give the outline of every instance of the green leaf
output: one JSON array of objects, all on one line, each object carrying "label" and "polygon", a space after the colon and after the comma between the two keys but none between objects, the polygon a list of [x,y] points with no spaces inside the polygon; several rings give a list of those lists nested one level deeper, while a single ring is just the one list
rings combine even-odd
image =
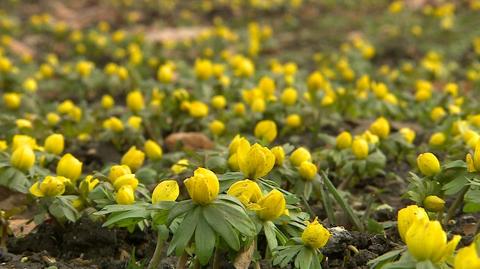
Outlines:
[{"label": "green leaf", "polygon": [[311,249],[307,247],[302,247],[304,248],[300,251],[295,260],[295,267],[302,269],[310,269],[310,265],[312,261],[314,254]]},{"label": "green leaf", "polygon": [[457,193],[468,183],[468,179],[464,176],[460,176],[462,177],[458,177],[444,185],[441,189],[445,191],[445,195],[449,195],[447,196],[453,195]]},{"label": "green leaf", "polygon": [[201,265],[206,265],[209,261],[212,255],[215,245],[216,239],[216,235],[212,229],[203,217],[200,217],[198,223],[195,233],[195,252],[199,259]]},{"label": "green leaf", "polygon": [[182,215],[188,211],[192,210],[196,205],[194,204],[192,200],[186,200],[175,204],[170,211],[168,216],[167,223],[171,223],[173,220],[181,215]]},{"label": "green leaf", "polygon": [[303,245],[294,245],[290,246],[287,246],[277,247],[273,253],[274,255],[273,264],[276,265],[280,265],[282,268],[287,266],[303,247]]},{"label": "green leaf", "polygon": [[199,219],[201,215],[202,207],[198,206],[193,208],[193,210],[189,212],[175,231],[169,246],[169,247],[167,252],[169,256],[175,249],[176,251],[176,255],[179,256],[183,253],[185,248],[189,242],[192,237],[198,223]]},{"label": "green leaf", "polygon": [[268,221],[264,223],[263,227],[264,233],[266,237],[267,243],[270,250],[274,250],[278,245],[278,243],[275,231],[274,223],[270,221]]},{"label": "green leaf", "polygon": [[230,224],[226,219],[226,217],[220,209],[214,204],[211,204],[203,208],[203,215],[206,220],[212,229],[221,236],[230,247],[235,250],[240,250],[240,242],[236,231]]},{"label": "green leaf", "polygon": [[405,248],[400,248],[402,249],[398,249],[390,251],[370,261],[366,264],[370,266],[370,268],[376,268],[376,266],[384,263],[388,261],[389,261],[393,260],[406,250]]},{"label": "green leaf", "polygon": [[109,226],[125,220],[134,219],[145,219],[149,217],[149,212],[144,209],[138,208],[137,209],[131,210],[125,212],[119,213],[112,213],[107,220],[102,226],[104,227],[108,227]]},{"label": "green leaf", "polygon": [[425,261],[417,262],[416,267],[416,269],[438,269],[438,267],[434,265],[431,261],[427,260]]}]

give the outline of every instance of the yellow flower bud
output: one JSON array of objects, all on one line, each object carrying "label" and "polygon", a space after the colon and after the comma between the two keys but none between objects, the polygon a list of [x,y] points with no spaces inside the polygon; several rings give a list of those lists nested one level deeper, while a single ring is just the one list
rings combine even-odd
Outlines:
[{"label": "yellow flower bud", "polygon": [[158,160],[162,158],[163,151],[159,144],[158,145],[155,141],[149,140],[147,140],[144,145],[145,151],[148,158],[152,160]]},{"label": "yellow flower bud", "polygon": [[424,199],[423,204],[424,206],[428,211],[437,212],[443,211],[445,205],[445,201],[439,197],[434,195],[429,195],[431,196],[428,196]]},{"label": "yellow flower bud", "polygon": [[476,144],[473,156],[473,162],[474,166],[477,171],[480,171],[480,141]]},{"label": "yellow flower bud", "polygon": [[128,107],[132,112],[137,113],[143,109],[145,105],[144,103],[144,99],[142,93],[138,90],[136,90],[131,92],[127,95],[126,102],[126,103]]},{"label": "yellow flower bud", "polygon": [[187,159],[181,159],[171,167],[171,171],[175,174],[177,174],[177,175],[182,173],[188,168],[189,162]]},{"label": "yellow flower bud", "polygon": [[165,83],[169,83],[173,81],[174,77],[174,71],[170,65],[165,64],[165,65],[160,66],[157,72],[157,78],[160,82]]},{"label": "yellow flower bud", "polygon": [[244,138],[241,136],[237,134],[232,140],[230,144],[229,145],[229,154],[231,155],[236,153],[238,148],[241,143],[248,143],[248,141]]},{"label": "yellow flower bud", "polygon": [[207,169],[199,167],[195,170],[193,176],[185,180],[184,183],[190,196],[193,201],[199,204],[204,205],[208,204],[215,200],[218,195],[219,191],[219,182],[217,176],[211,171]]},{"label": "yellow flower bud", "polygon": [[4,151],[7,150],[8,146],[7,142],[4,140],[0,140],[0,151]]},{"label": "yellow flower bud", "polygon": [[173,180],[165,180],[158,184],[154,190],[152,194],[152,204],[155,204],[162,201],[174,201],[178,198],[179,194],[179,187],[177,181]]},{"label": "yellow flower bud", "polygon": [[45,151],[53,154],[58,155],[62,153],[64,149],[64,138],[62,134],[53,134],[49,136],[48,136],[45,141],[44,146]]},{"label": "yellow flower bud", "polygon": [[239,171],[240,168],[239,167],[237,155],[236,153],[231,155],[230,156],[228,159],[228,164],[231,170],[235,171]]},{"label": "yellow flower bud", "polygon": [[211,103],[213,107],[220,110],[225,108],[227,103],[226,98],[222,95],[217,95],[212,98]]},{"label": "yellow flower bud", "polygon": [[299,172],[302,178],[309,181],[314,179],[317,174],[317,166],[309,161],[305,161],[301,163],[302,164],[298,167],[299,171]]},{"label": "yellow flower bud", "polygon": [[412,129],[408,128],[401,128],[399,131],[399,132],[405,140],[406,141],[411,144],[414,140],[416,135],[414,131]]},{"label": "yellow flower bud", "polygon": [[362,138],[355,138],[352,143],[352,151],[355,157],[360,160],[366,159],[369,153],[369,148],[368,144],[366,140]]},{"label": "yellow flower bud", "polygon": [[33,149],[37,147],[35,139],[27,135],[14,135],[12,142],[12,152],[13,152],[18,148],[24,146],[28,146]]},{"label": "yellow flower bud", "polygon": [[269,149],[258,144],[251,146],[248,143],[240,144],[237,150],[238,165],[240,170],[246,178],[256,179],[264,176],[268,174],[272,169],[275,163],[275,156]]},{"label": "yellow flower bud", "polygon": [[35,92],[37,89],[38,88],[37,83],[34,78],[28,78],[23,82],[22,87],[28,92]]},{"label": "yellow flower bud", "polygon": [[242,103],[236,103],[234,106],[234,112],[236,116],[243,116],[245,113],[246,109],[244,104]]},{"label": "yellow flower bud", "polygon": [[102,108],[107,109],[108,109],[112,108],[115,104],[115,102],[112,96],[108,95],[103,95],[101,100],[101,104]]},{"label": "yellow flower bud", "polygon": [[209,109],[207,105],[204,103],[200,101],[194,101],[190,103],[189,108],[188,106],[190,116],[194,117],[195,118],[201,118],[207,116],[208,114]]},{"label": "yellow flower bud", "polygon": [[350,133],[346,131],[345,131],[341,133],[336,137],[336,148],[339,149],[345,149],[351,147],[352,139],[352,137]]},{"label": "yellow flower bud", "polygon": [[134,203],[135,199],[134,189],[129,185],[124,185],[117,191],[116,196],[116,200],[117,204],[127,205],[132,204]]},{"label": "yellow flower bud", "polygon": [[291,114],[290,116],[289,114],[285,120],[286,125],[291,128],[296,128],[300,126],[302,122],[300,115],[296,114]]},{"label": "yellow flower bud", "polygon": [[21,146],[14,150],[12,155],[10,159],[10,164],[11,162],[12,166],[20,170],[25,171],[29,170],[34,165],[35,161],[35,155],[33,151],[30,146],[26,145],[22,146]]},{"label": "yellow flower bud", "polygon": [[310,161],[312,160],[310,152],[305,148],[304,147],[300,147],[293,151],[289,159],[291,163],[295,166],[300,166],[302,162],[306,161]]},{"label": "yellow flower bud", "polygon": [[250,206],[254,203],[256,203],[261,199],[262,195],[261,189],[257,183],[248,179],[238,181],[231,185],[227,192],[227,194],[235,197],[240,200],[240,202],[246,206]]},{"label": "yellow flower bud", "polygon": [[207,60],[197,59],[195,63],[195,68],[194,66],[196,77],[200,80],[206,80],[210,78],[213,74],[213,66],[211,62],[212,61]]},{"label": "yellow flower bud", "polygon": [[5,106],[9,109],[14,110],[19,108],[21,103],[21,95],[16,93],[5,93],[3,96],[3,102]]},{"label": "yellow flower bud", "polygon": [[432,135],[429,140],[429,145],[434,146],[439,146],[443,145],[446,139],[446,137],[444,133],[439,132],[432,134]]},{"label": "yellow flower bud", "polygon": [[422,219],[413,223],[406,233],[405,240],[410,254],[418,261],[423,261],[428,260],[435,264],[446,260],[451,257],[461,237],[457,235],[454,235],[451,241],[447,242],[447,236],[439,221],[430,221],[426,219]]},{"label": "yellow flower bud", "polygon": [[46,115],[46,117],[47,121],[50,126],[55,126],[60,120],[60,116],[58,114],[51,112]]},{"label": "yellow flower bud", "polygon": [[[477,251],[477,246],[475,242],[470,245],[466,247],[460,249],[457,253],[454,260],[454,268],[457,269],[479,269],[480,267],[480,257]],[[479,8],[480,6],[480,1],[479,3]]]},{"label": "yellow flower bud", "polygon": [[93,190],[99,183],[99,180],[95,178],[91,175],[88,175],[80,184],[80,190],[82,190],[87,194]]},{"label": "yellow flower bud", "polygon": [[297,92],[294,88],[288,88],[283,91],[281,96],[281,100],[284,105],[290,106],[295,104],[297,100],[298,93]]},{"label": "yellow flower bud", "polygon": [[471,173],[477,171],[475,167],[472,155],[469,152],[466,156],[467,171]]},{"label": "yellow flower bud", "polygon": [[110,168],[109,176],[108,176],[111,183],[113,183],[117,180],[116,179],[124,175],[131,174],[132,174],[130,167],[129,167],[126,165],[115,165]]},{"label": "yellow flower bud", "polygon": [[18,119],[15,121],[16,123],[17,128],[22,129],[30,129],[32,128],[32,124],[31,121],[30,121],[26,119]]},{"label": "yellow flower bud", "polygon": [[142,118],[137,116],[132,116],[128,118],[128,125],[135,130],[139,130],[141,126],[142,122]]},{"label": "yellow flower bud", "polygon": [[225,131],[225,127],[224,123],[218,120],[215,120],[211,122],[209,126],[210,131],[215,135],[219,136],[220,135]]},{"label": "yellow flower bud", "polygon": [[426,176],[433,176],[439,173],[441,170],[440,164],[437,158],[434,154],[427,152],[429,153],[424,153],[419,155],[417,158],[417,165],[421,173]]},{"label": "yellow flower bud", "polygon": [[64,183],[69,180],[62,177],[46,176],[42,181],[38,181],[33,184],[30,188],[29,190],[31,194],[37,197],[51,197],[58,196],[63,194],[65,190],[65,185]]},{"label": "yellow flower bud", "polygon": [[331,236],[330,232],[321,224],[319,223],[317,218],[315,218],[313,222],[307,224],[307,226],[302,233],[301,238],[303,243],[306,245],[315,249],[321,248],[325,246]]},{"label": "yellow flower bud", "polygon": [[285,154],[284,150],[282,146],[276,146],[271,149],[271,152],[274,154],[275,158],[275,165],[280,166],[283,164],[285,158]]},{"label": "yellow flower bud", "polygon": [[378,136],[383,139],[388,137],[388,136],[390,132],[390,125],[388,121],[385,118],[381,117],[380,117],[371,124],[369,130],[374,134]]},{"label": "yellow flower bud", "polygon": [[251,104],[251,108],[253,112],[262,113],[264,112],[266,108],[266,104],[264,99],[260,98],[255,98]]},{"label": "yellow flower bud", "polygon": [[142,151],[138,150],[137,150],[135,146],[132,146],[123,156],[121,160],[121,164],[129,166],[132,171],[136,171],[137,170],[142,166],[144,161],[145,155]]},{"label": "yellow flower bud", "polygon": [[417,220],[424,219],[428,220],[429,219],[428,215],[424,209],[415,205],[411,205],[399,210],[397,218],[398,220],[398,230],[401,238],[405,243],[405,236],[408,230]]},{"label": "yellow flower bud", "polygon": [[277,134],[277,127],[274,121],[268,120],[262,120],[256,124],[254,132],[255,136],[258,138],[268,142],[271,142],[276,138]]},{"label": "yellow flower bud", "polygon": [[258,202],[260,209],[256,212],[259,218],[265,221],[271,221],[276,219],[284,214],[286,207],[286,203],[284,195],[278,190],[274,189],[260,199]]},{"label": "yellow flower bud", "polygon": [[123,186],[127,185],[131,186],[134,191],[138,186],[138,180],[135,176],[135,174],[125,174],[115,179],[115,180],[113,183],[115,189],[118,190]]},{"label": "yellow flower bud", "polygon": [[82,172],[82,168],[83,164],[77,159],[72,155],[68,153],[63,156],[60,160],[57,165],[56,171],[57,175],[65,177],[69,179],[73,182],[75,182],[80,176]]},{"label": "yellow flower bud", "polygon": [[116,117],[111,117],[105,121],[104,122],[104,127],[109,129],[113,131],[114,132],[118,132],[116,133],[123,132],[124,130],[124,126],[121,120]]}]

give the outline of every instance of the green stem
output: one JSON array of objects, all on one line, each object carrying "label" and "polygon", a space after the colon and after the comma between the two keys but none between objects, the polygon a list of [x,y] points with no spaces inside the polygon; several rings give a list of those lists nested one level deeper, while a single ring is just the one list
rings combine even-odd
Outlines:
[{"label": "green stem", "polygon": [[217,269],[221,268],[221,253],[219,248],[217,247],[215,248],[213,264],[212,269]]},{"label": "green stem", "polygon": [[157,236],[157,241],[155,250],[153,255],[147,268],[148,269],[157,269],[161,259],[163,250],[164,242],[164,241],[160,235]]},{"label": "green stem", "polygon": [[185,250],[179,258],[177,262],[177,264],[176,269],[185,269],[188,257],[187,252],[186,254]]},{"label": "green stem", "polygon": [[447,225],[448,221],[453,218],[458,208],[459,208],[463,201],[465,195],[469,189],[471,187],[468,185],[462,188],[459,194],[456,199],[450,207],[447,212],[446,218],[444,220],[444,225]]},{"label": "green stem", "polygon": [[8,228],[8,220],[0,219],[1,230],[0,233],[0,251],[3,252],[7,252],[7,246]]},{"label": "green stem", "polygon": [[334,198],[339,204],[345,212],[349,217],[352,222],[356,227],[358,231],[362,232],[364,231],[364,227],[358,216],[356,216],[351,207],[346,203],[338,192],[335,187],[332,183],[328,178],[324,171],[321,171],[322,177],[323,177],[323,181],[328,191],[332,194]]},{"label": "green stem", "polygon": [[326,192],[325,194],[324,186],[317,176],[315,180],[313,183],[313,187],[318,196],[322,199],[322,202],[327,215],[328,221],[330,225],[335,225],[336,221],[331,200],[331,199]]}]

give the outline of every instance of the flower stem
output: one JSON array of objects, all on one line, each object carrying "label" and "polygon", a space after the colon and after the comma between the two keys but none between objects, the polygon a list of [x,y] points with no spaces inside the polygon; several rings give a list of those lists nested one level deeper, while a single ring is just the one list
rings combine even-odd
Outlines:
[{"label": "flower stem", "polygon": [[157,241],[155,250],[153,255],[147,268],[148,269],[157,269],[161,259],[164,243],[162,236],[158,235],[157,237]]},{"label": "flower stem", "polygon": [[188,257],[187,253],[184,251],[178,260],[177,264],[176,269],[185,269]]},{"label": "flower stem", "polygon": [[469,189],[471,187],[468,185],[462,188],[459,194],[453,203],[450,207],[447,212],[446,218],[444,220],[444,225],[447,225],[448,221],[453,218],[458,208],[462,203],[465,195]]},{"label": "flower stem", "polygon": [[215,249],[213,263],[212,269],[217,269],[221,268],[221,253],[219,248],[217,246]]}]

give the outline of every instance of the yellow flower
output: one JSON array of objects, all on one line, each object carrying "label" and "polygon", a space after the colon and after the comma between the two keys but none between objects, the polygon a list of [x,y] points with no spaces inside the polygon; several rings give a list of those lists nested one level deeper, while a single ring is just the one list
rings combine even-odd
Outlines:
[{"label": "yellow flower", "polygon": [[350,133],[346,131],[345,131],[341,133],[336,137],[336,148],[339,149],[345,149],[351,147],[352,139],[352,137]]},{"label": "yellow flower", "polygon": [[284,150],[282,146],[276,146],[271,149],[271,152],[274,154],[275,158],[275,165],[280,166],[283,164],[285,158],[285,154]]},{"label": "yellow flower", "polygon": [[50,126],[55,126],[60,120],[60,116],[58,114],[51,112],[46,115],[46,117],[47,121]]},{"label": "yellow flower", "polygon": [[161,66],[160,66],[157,72],[157,78],[160,82],[165,83],[169,83],[173,81],[174,77],[174,71],[171,65],[166,64]]},{"label": "yellow flower", "polygon": [[475,148],[473,156],[473,164],[476,170],[479,171],[480,171],[480,140],[475,146]]},{"label": "yellow flower", "polygon": [[171,167],[171,171],[175,174],[180,174],[184,172],[188,167],[189,163],[188,159],[181,159]]},{"label": "yellow flower", "polygon": [[63,156],[60,160],[57,165],[56,171],[57,175],[65,177],[69,179],[73,182],[79,178],[82,172],[82,168],[83,164],[77,159],[72,155],[68,153]]},{"label": "yellow flower", "polygon": [[445,134],[441,132],[437,132],[437,133],[432,134],[429,140],[429,144],[432,146],[438,146],[443,145],[446,139],[446,138]]},{"label": "yellow flower", "polygon": [[35,161],[35,155],[31,147],[27,145],[23,145],[14,150],[12,155],[10,159],[10,164],[11,162],[12,166],[20,170],[25,171],[29,170],[34,165]]},{"label": "yellow flower", "polygon": [[91,175],[88,175],[80,184],[80,190],[86,191],[85,192],[86,194],[91,191],[99,184],[99,180],[95,178]]},{"label": "yellow flower", "polygon": [[302,162],[306,161],[310,161],[312,160],[310,152],[305,148],[304,147],[300,147],[293,151],[289,159],[291,163],[295,166],[300,166]]},{"label": "yellow flower", "polygon": [[248,143],[248,145],[250,145],[248,141],[243,137],[238,134],[232,139],[232,140],[230,144],[229,145],[229,155],[235,154],[236,153],[238,148],[241,143]]},{"label": "yellow flower", "polygon": [[194,101],[190,103],[189,108],[188,106],[190,116],[194,117],[195,118],[201,118],[207,116],[208,114],[209,109],[207,105],[204,103],[200,101]]},{"label": "yellow flower", "polygon": [[49,197],[58,196],[64,193],[65,189],[65,185],[64,182],[68,181],[68,180],[62,177],[46,176],[41,182],[39,181],[35,182],[30,188],[29,190],[31,194],[37,197]]},{"label": "yellow flower", "polygon": [[477,171],[475,167],[472,155],[469,152],[466,156],[467,171],[470,172],[475,172]]},{"label": "yellow flower", "polygon": [[210,131],[215,135],[219,136],[220,135],[225,131],[225,127],[224,123],[218,120],[215,120],[211,122],[209,126]]},{"label": "yellow flower", "polygon": [[158,184],[155,188],[152,194],[152,204],[155,204],[161,201],[174,201],[178,198],[179,194],[179,187],[177,181],[173,180],[165,180]]},{"label": "yellow flower", "polygon": [[264,99],[260,98],[254,98],[254,99],[251,104],[251,108],[253,112],[262,113],[264,112],[266,108],[266,104]]},{"label": "yellow flower", "polygon": [[426,209],[433,212],[439,212],[443,211],[445,205],[445,201],[439,197],[434,195],[429,195],[431,196],[427,196],[423,201],[423,204]]},{"label": "yellow flower", "polygon": [[294,88],[288,88],[283,91],[281,96],[281,100],[284,105],[290,106],[295,104],[297,100],[298,93],[297,92]]},{"label": "yellow flower", "polygon": [[414,131],[412,129],[408,128],[401,128],[399,131],[399,132],[406,141],[411,144],[414,140],[416,135]]},{"label": "yellow flower", "polygon": [[76,70],[78,74],[82,77],[89,77],[94,68],[95,67],[93,62],[87,61],[83,61],[78,62],[76,66]]},{"label": "yellow flower", "polygon": [[116,117],[110,117],[110,118],[104,121],[103,126],[106,128],[118,133],[121,132],[123,132],[124,128],[124,126],[121,120]]},{"label": "yellow flower", "polygon": [[256,179],[264,176],[268,174],[272,169],[275,163],[275,156],[269,149],[258,144],[251,146],[247,143],[239,146],[237,150],[238,165],[240,170],[246,178]]},{"label": "yellow flower", "polygon": [[414,222],[408,230],[406,234],[405,239],[409,253],[418,261],[422,261],[429,260],[435,264],[439,262],[444,261],[452,255],[461,237],[457,235],[454,236],[451,241],[447,242],[447,236],[441,225],[438,221],[430,221],[426,219],[421,219],[421,220]]},{"label": "yellow flower", "polygon": [[477,247],[475,243],[475,242],[470,245],[459,250],[456,255],[454,261],[454,269],[480,269],[480,257],[477,251]]},{"label": "yellow flower", "polygon": [[256,124],[254,132],[255,136],[258,138],[268,142],[271,142],[276,138],[277,134],[277,128],[276,123],[270,120],[262,120]]},{"label": "yellow flower", "polygon": [[242,103],[236,103],[234,106],[234,112],[236,116],[243,116],[245,113],[246,109],[244,104]]},{"label": "yellow flower", "polygon": [[5,151],[8,147],[8,145],[6,141],[4,140],[0,140],[0,151]]},{"label": "yellow flower", "polygon": [[210,78],[213,74],[213,66],[211,62],[212,61],[207,60],[197,59],[195,62],[195,68],[194,66],[196,77],[201,80],[206,80]]},{"label": "yellow flower", "polygon": [[148,158],[152,160],[158,160],[162,158],[163,151],[159,144],[152,140],[147,140],[144,145],[145,151]]},{"label": "yellow flower", "polygon": [[431,176],[435,175],[439,173],[441,169],[440,164],[438,160],[434,154],[427,152],[429,153],[424,153],[419,155],[417,158],[417,165],[421,173],[426,176]]},{"label": "yellow flower", "polygon": [[53,154],[58,155],[62,153],[64,149],[64,138],[62,134],[53,134],[49,136],[48,136],[45,141],[44,146],[45,151]]},{"label": "yellow flower", "polygon": [[138,150],[135,146],[132,146],[123,156],[121,160],[121,164],[123,164],[129,166],[132,171],[136,171],[137,170],[142,166],[144,161],[145,155],[142,151]]},{"label": "yellow flower", "polygon": [[130,117],[129,117],[127,122],[130,127],[138,131],[140,129],[142,122],[142,118],[138,116],[132,116]]},{"label": "yellow flower", "polygon": [[388,121],[385,118],[381,117],[380,117],[371,124],[369,130],[374,134],[378,136],[383,139],[388,137],[388,136],[390,132],[390,125]]},{"label": "yellow flower", "polygon": [[299,171],[299,172],[302,178],[309,181],[313,180],[317,174],[317,166],[309,161],[305,161],[301,163],[302,164],[298,167]]},{"label": "yellow flower", "polygon": [[16,123],[17,128],[22,129],[30,129],[32,128],[32,124],[29,120],[25,119],[18,119],[17,118]]},{"label": "yellow flower", "polygon": [[21,95],[16,93],[5,93],[3,96],[3,101],[5,105],[8,109],[14,110],[19,108],[21,103]]},{"label": "yellow flower", "polygon": [[129,167],[126,165],[113,165],[110,169],[109,176],[108,176],[111,183],[113,183],[117,180],[116,179],[124,175],[131,174],[132,174],[130,167]]},{"label": "yellow flower", "polygon": [[185,180],[184,183],[191,198],[195,202],[199,204],[204,205],[211,203],[218,195],[219,191],[219,182],[217,176],[211,171],[207,169],[199,167],[195,170],[193,176]]},{"label": "yellow flower", "polygon": [[211,101],[212,106],[217,109],[223,109],[225,108],[227,103],[226,98],[222,95],[217,95],[213,97]]},{"label": "yellow flower", "polygon": [[285,120],[287,126],[291,128],[296,128],[300,126],[302,122],[300,115],[296,114],[291,114],[290,116],[289,114]]},{"label": "yellow flower", "polygon": [[369,153],[369,148],[368,144],[366,140],[362,138],[355,138],[352,143],[351,147],[354,155],[357,159],[361,160],[366,159]]},{"label": "yellow flower", "polygon": [[115,102],[112,96],[108,95],[103,95],[101,100],[101,104],[102,108],[107,109],[109,109],[113,107],[115,103]]},{"label": "yellow flower", "polygon": [[406,234],[409,229],[413,224],[415,222],[421,219],[425,219],[427,220],[429,219],[428,215],[424,209],[415,205],[411,205],[399,210],[397,218],[398,220],[397,224],[398,226],[398,230],[401,238],[405,243],[405,238]]},{"label": "yellow flower", "polygon": [[22,86],[26,91],[30,92],[34,92],[36,91],[38,87],[37,86],[37,82],[32,78],[27,78],[22,84]]},{"label": "yellow flower", "polygon": [[286,203],[284,195],[278,190],[274,189],[260,199],[258,202],[260,209],[256,212],[259,218],[265,221],[271,221],[281,216],[285,213]]},{"label": "yellow flower", "polygon": [[127,95],[126,102],[126,103],[128,107],[132,112],[137,113],[143,109],[145,105],[144,103],[144,99],[142,93],[138,90],[136,90],[131,92]]},{"label": "yellow flower", "polygon": [[228,164],[231,170],[235,171],[239,171],[239,168],[237,155],[236,153],[231,155],[230,156],[228,159]]},{"label": "yellow flower", "polygon": [[240,202],[246,206],[252,206],[252,204],[257,203],[261,199],[262,195],[261,189],[257,183],[248,179],[238,181],[231,185],[227,192],[227,194],[235,197],[240,200]]},{"label": "yellow flower", "polygon": [[316,217],[313,222],[308,223],[307,226],[302,233],[301,238],[304,244],[311,247],[315,249],[321,248],[325,246],[331,236],[330,232],[321,224],[318,221]]},{"label": "yellow flower", "polygon": [[27,135],[14,135],[12,142],[12,152],[13,152],[18,148],[24,146],[28,146],[33,149],[34,149],[37,147],[35,139]]},{"label": "yellow flower", "polygon": [[129,185],[124,185],[117,191],[116,196],[116,200],[117,204],[127,205],[132,204],[134,203],[135,199],[134,189]]},{"label": "yellow flower", "polygon": [[115,179],[115,180],[113,183],[115,189],[117,190],[121,188],[122,186],[127,185],[131,186],[134,190],[138,187],[138,180],[135,176],[135,174],[125,174],[127,175],[123,175]]}]

